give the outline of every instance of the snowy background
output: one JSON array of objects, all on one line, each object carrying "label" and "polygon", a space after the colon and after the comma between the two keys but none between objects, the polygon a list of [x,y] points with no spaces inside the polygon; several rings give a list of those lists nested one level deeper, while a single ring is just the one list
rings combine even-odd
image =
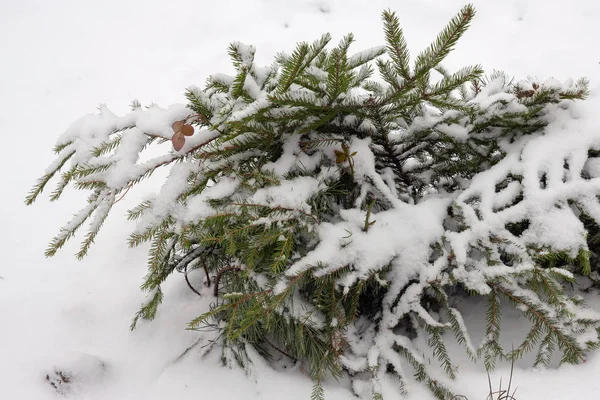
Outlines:
[{"label": "snowy background", "polygon": [[[231,72],[225,48],[234,39],[257,46],[257,63],[269,64],[276,51],[292,49],[298,40],[313,40],[328,30],[336,40],[349,31],[357,37],[356,50],[384,43],[379,14],[385,7],[397,11],[413,54],[430,43],[437,33],[464,3],[457,0],[256,0],[252,1],[230,0],[106,0],[101,2],[78,0],[0,0],[0,129],[5,139],[0,171],[3,188],[1,222],[4,233],[0,244],[4,258],[0,262],[0,399],[61,399],[44,378],[53,366],[81,362],[76,353],[90,354],[103,360],[107,367],[103,376],[88,375],[89,380],[73,396],[82,399],[194,399],[208,397],[226,399],[307,400],[312,384],[299,370],[276,372],[265,366],[250,377],[219,366],[218,353],[201,359],[196,349],[175,362],[178,356],[195,341],[198,334],[185,330],[186,323],[201,312],[204,303],[186,287],[181,275],[171,279],[159,317],[152,323],[143,323],[132,333],[128,327],[144,296],[138,289],[145,271],[146,248],[128,249],[125,240],[132,227],[123,217],[125,210],[160,181],[146,184],[117,205],[88,257],[79,263],[72,255],[78,247],[76,240],[52,259],[44,259],[44,248],[61,225],[82,205],[81,193],[67,192],[64,201],[52,205],[42,198],[32,207],[23,206],[24,195],[54,157],[50,150],[57,136],[75,120],[105,102],[116,114],[126,113],[131,99],[163,105],[184,102],[184,87],[202,83],[212,72]],[[501,69],[522,79],[528,76],[565,78],[590,77],[592,93],[587,110],[600,110],[600,2],[593,0],[550,1],[546,0],[485,0],[473,2],[478,10],[474,23],[445,64],[452,69],[481,62],[486,70]],[[517,399],[558,399],[593,398],[600,390],[600,356],[592,353],[584,365],[542,371],[516,370]],[[472,400],[486,398],[487,379],[482,368],[462,362],[455,389]],[[328,383],[326,393],[328,400],[347,399],[352,395],[346,389]],[[426,390],[411,384],[411,399],[431,399]],[[507,310],[506,328],[510,334],[518,334],[519,320],[511,320]],[[508,376],[508,365],[492,373],[495,382]],[[482,319],[481,314],[473,314],[470,324]]]}]

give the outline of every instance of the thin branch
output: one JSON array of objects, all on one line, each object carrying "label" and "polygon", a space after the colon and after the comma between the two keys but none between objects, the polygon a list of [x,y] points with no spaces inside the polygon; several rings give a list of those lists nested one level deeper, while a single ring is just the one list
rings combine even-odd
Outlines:
[{"label": "thin branch", "polygon": [[203,257],[201,257],[203,256],[199,257],[201,263],[204,270],[207,282],[207,287],[209,287],[211,286],[211,282],[208,269],[207,268],[206,264]]},{"label": "thin branch", "polygon": [[117,203],[122,200],[129,191],[133,186],[133,181],[131,181],[128,185],[125,191],[113,204],[113,205]]},{"label": "thin branch", "polygon": [[488,281],[487,284],[502,292],[502,293],[516,302],[525,306],[531,312],[536,315],[539,319],[545,323],[547,327],[557,335],[567,347],[569,347],[572,351],[578,355],[582,362],[586,362],[586,360],[578,349],[574,348],[560,331],[557,327],[552,324],[543,316],[536,310],[508,291],[498,285]]},{"label": "thin branch", "polygon": [[199,296],[202,297],[201,293],[199,292],[194,288],[189,280],[188,276],[188,272],[187,268],[189,264],[190,263],[186,264],[185,263],[184,272],[184,277],[187,284],[190,289]]},{"label": "thin branch", "polygon": [[214,292],[213,292],[215,297],[218,297],[219,285],[221,279],[223,275],[224,274],[228,272],[236,272],[240,271],[240,267],[231,266],[230,266],[222,268],[215,277],[214,284]]},{"label": "thin branch", "polygon": [[264,338],[265,342],[266,342],[274,349],[283,355],[289,358],[294,361],[298,361],[296,360],[298,359],[292,356],[288,353],[275,345],[270,341],[266,338]]}]

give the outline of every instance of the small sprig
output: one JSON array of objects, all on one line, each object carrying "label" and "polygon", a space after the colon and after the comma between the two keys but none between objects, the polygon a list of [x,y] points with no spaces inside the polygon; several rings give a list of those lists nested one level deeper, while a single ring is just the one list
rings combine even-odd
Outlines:
[{"label": "small sprig", "polygon": [[369,228],[374,224],[375,224],[376,220],[370,221],[371,214],[372,208],[377,200],[374,197],[369,204],[367,206],[367,211],[364,224],[363,230],[364,232],[368,232]]},{"label": "small sprig", "polygon": [[334,150],[336,157],[336,164],[343,164],[346,160],[353,176],[354,174],[354,161],[353,157],[357,154],[357,151],[350,153],[350,148],[345,142],[341,144],[342,150]]}]

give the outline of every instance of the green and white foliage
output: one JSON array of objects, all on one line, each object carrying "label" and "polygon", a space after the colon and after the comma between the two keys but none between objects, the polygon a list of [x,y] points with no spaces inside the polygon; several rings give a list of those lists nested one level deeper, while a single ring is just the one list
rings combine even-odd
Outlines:
[{"label": "green and white foliage", "polygon": [[[473,6],[465,6],[432,43],[412,60],[395,13],[383,12],[386,45],[351,54],[352,34],[331,47],[329,34],[312,43],[300,43],[291,54],[280,53],[268,68],[254,64],[255,48],[234,42],[229,49],[236,75],[214,74],[203,89],[193,87],[187,90],[188,106],[134,108],[130,114],[119,118],[105,108],[76,122],[56,143],[57,158],[26,199],[31,204],[56,174],[60,180],[50,199],[56,200],[68,184],[90,192],[88,203],[52,240],[46,254],[51,257],[88,220],[92,220],[77,257],[84,257],[112,207],[130,188],[159,168],[171,168],[168,177],[157,194],[130,211],[128,217],[139,221],[129,245],[151,242],[147,274],[142,288],[151,294],[135,318],[132,327],[142,319],[153,319],[164,296],[160,286],[174,272],[202,268],[215,296],[212,307],[189,324],[195,330],[207,325],[218,330],[224,361],[250,367],[249,348],[266,355],[276,348],[302,363],[315,381],[314,399],[323,398],[322,380],[327,376],[349,375],[357,396],[381,398],[380,379],[388,373],[398,378],[401,391],[406,377],[413,374],[440,398],[452,397],[448,382],[457,373],[445,343],[452,333],[473,359],[483,358],[486,367],[493,368],[497,360],[536,351],[536,364],[545,365],[557,349],[566,363],[581,361],[587,350],[597,347],[600,316],[564,285],[591,271],[588,228],[600,222],[598,153],[600,136],[576,132],[577,100],[587,96],[587,82],[530,81],[515,83],[499,71],[485,77],[479,65],[449,72],[440,65],[469,26],[474,14]],[[507,300],[531,320],[531,330],[523,342],[509,352],[500,346],[502,299]],[[473,343],[455,299],[470,294],[488,298],[486,337],[480,345]],[[140,163],[140,152],[171,139],[176,120],[197,126],[179,151],[171,150]],[[432,371],[412,339],[424,336],[447,376]]]}]

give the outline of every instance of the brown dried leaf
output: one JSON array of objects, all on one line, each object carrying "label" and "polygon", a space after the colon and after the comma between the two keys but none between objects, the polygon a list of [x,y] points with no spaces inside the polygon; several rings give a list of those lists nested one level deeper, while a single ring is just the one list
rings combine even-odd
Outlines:
[{"label": "brown dried leaf", "polygon": [[173,146],[176,151],[180,151],[184,145],[185,143],[185,138],[182,132],[175,132],[175,133],[172,138],[172,142]]},{"label": "brown dried leaf", "polygon": [[184,122],[182,121],[177,121],[173,123],[172,128],[174,132],[179,132],[181,131],[183,126],[184,126]]},{"label": "brown dried leaf", "polygon": [[186,136],[192,136],[194,133],[194,128],[193,126],[189,124],[186,124],[181,127],[181,132]]}]

